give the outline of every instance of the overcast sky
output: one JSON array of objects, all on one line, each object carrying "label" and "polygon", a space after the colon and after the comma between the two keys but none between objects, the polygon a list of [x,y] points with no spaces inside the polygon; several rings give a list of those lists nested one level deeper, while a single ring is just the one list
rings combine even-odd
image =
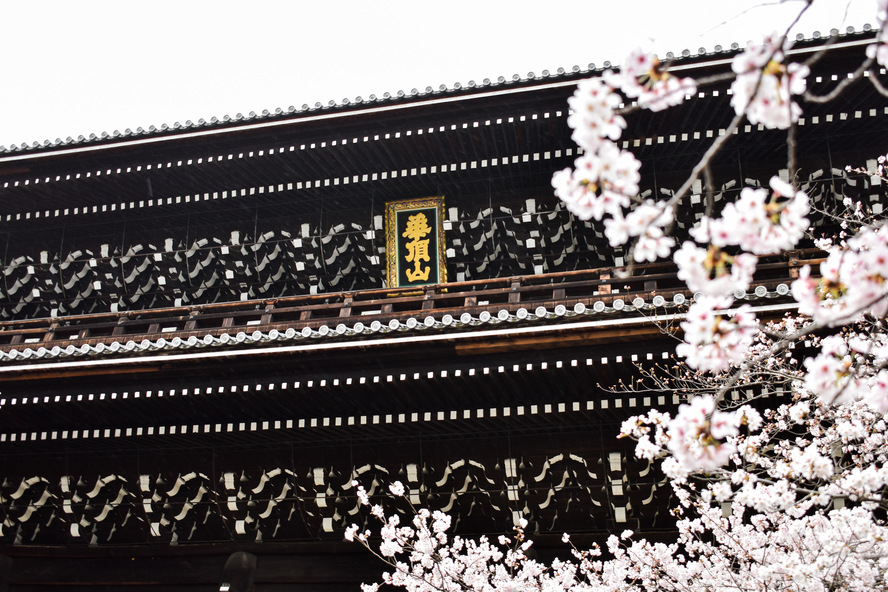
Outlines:
[{"label": "overcast sky", "polygon": [[[166,1],[0,0],[0,146],[156,125],[295,106],[428,87],[551,70],[607,61],[617,64],[634,45],[647,44],[661,53],[745,42],[780,27],[803,5],[803,1],[767,2],[744,0],[620,0],[611,4],[600,0],[448,0],[444,2],[409,0],[262,1],[239,2],[190,0]],[[874,22],[875,0],[815,0],[813,11],[797,30],[806,34]]]}]

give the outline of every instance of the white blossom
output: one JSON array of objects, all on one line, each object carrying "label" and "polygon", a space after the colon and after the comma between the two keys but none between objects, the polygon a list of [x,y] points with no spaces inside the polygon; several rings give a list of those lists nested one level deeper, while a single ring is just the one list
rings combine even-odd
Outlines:
[{"label": "white blossom", "polygon": [[[702,218],[673,256],[679,277],[696,296],[681,322],[683,341],[675,351],[685,361],[650,371],[644,378],[654,384],[624,388],[689,395],[674,416],[654,409],[623,422],[620,435],[636,440],[635,457],[659,464],[673,491],[677,535],[672,543],[653,543],[629,531],[607,538],[607,560],[599,548],[578,549],[563,535],[574,560],[557,559],[547,564],[529,558],[528,520],[522,516],[512,534],[472,540],[449,534],[451,519],[446,513],[419,508],[405,524],[379,504],[368,509],[369,495],[354,482],[363,516],[380,523],[378,553],[390,568],[382,581],[415,592],[567,592],[658,592],[665,589],[693,592],[813,591],[872,592],[888,589],[888,499],[888,324],[888,229],[848,197],[840,233],[816,241],[828,253],[818,268],[803,266],[791,288],[799,312],[761,323],[748,305],[736,307],[732,295],[750,288],[760,257],[792,250],[809,229],[809,197],[775,175],[767,188],[746,187],[714,214]],[[695,91],[695,82],[672,77],[654,55],[635,49],[619,70],[581,82],[571,100],[568,122],[583,153],[570,168],[553,175],[555,193],[578,219],[603,221],[604,234],[612,246],[631,244],[635,261],[651,261],[671,255],[677,244],[669,232],[681,195],[661,200],[638,198],[641,162],[616,143],[628,124],[617,110],[625,97],[650,110],[665,109]],[[788,43],[775,34],[734,57],[731,106],[754,124],[783,129],[797,121],[802,112],[794,97],[806,91],[807,65],[785,62]],[[888,63],[888,0],[877,0],[878,36],[866,51],[881,65]],[[346,538],[370,547],[370,532],[354,524],[345,531]],[[396,481],[388,491],[404,505],[405,487]],[[881,156],[875,174],[888,181],[888,158]],[[364,592],[376,592],[376,584],[363,587]]]},{"label": "white blossom", "polygon": [[764,125],[769,128],[786,129],[801,116],[801,108],[792,99],[792,95],[804,94],[806,87],[806,80],[809,70],[806,65],[795,63],[783,65],[784,53],[778,34],[772,34],[761,44],[749,43],[746,50],[734,58],[732,66],[737,76],[732,86],[732,96],[731,103],[737,113],[745,113],[751,123]]},{"label": "white blossom", "polygon": [[396,481],[389,485],[389,489],[392,494],[397,497],[403,497],[405,494],[405,489],[403,485],[400,481]]},{"label": "white blossom", "polygon": [[684,342],[678,345],[676,353],[685,359],[691,367],[705,371],[721,371],[744,358],[755,334],[757,327],[755,316],[750,313],[748,305],[731,310],[732,299],[703,296],[694,302],[687,312],[685,321],[681,323],[684,334]]},{"label": "white blossom", "polygon": [[696,93],[696,82],[691,78],[678,78],[669,73],[654,54],[648,53],[639,48],[635,48],[624,61],[619,74],[607,73],[604,78],[615,88],[619,88],[627,97],[635,99],[640,106],[656,112],[681,103],[689,96]]}]

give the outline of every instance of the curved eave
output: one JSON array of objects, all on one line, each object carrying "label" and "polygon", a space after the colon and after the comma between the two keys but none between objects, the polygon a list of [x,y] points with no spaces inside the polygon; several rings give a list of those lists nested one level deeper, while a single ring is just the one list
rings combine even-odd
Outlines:
[{"label": "curved eave", "polygon": [[[382,348],[412,350],[430,345],[447,345],[457,354],[488,353],[504,349],[517,350],[543,347],[599,344],[662,334],[661,326],[673,325],[684,318],[685,312],[644,314],[641,306],[597,311],[583,308],[580,313],[571,310],[572,319],[558,323],[545,321],[547,316],[558,321],[567,314],[563,306],[556,314],[538,310],[531,318],[541,322],[530,321],[510,326],[518,318],[506,319],[488,316],[485,321],[470,317],[464,325],[479,325],[475,330],[458,331],[460,323],[453,330],[429,331],[429,327],[423,324],[414,325],[412,329],[400,324],[396,335],[381,335],[365,339],[338,339],[335,331],[329,340],[316,333],[312,336],[301,336],[301,343],[285,344],[269,344],[267,334],[257,331],[248,338],[233,340],[237,345],[205,350],[184,345],[175,351],[158,352],[157,341],[146,344],[142,355],[127,355],[108,350],[84,352],[85,359],[66,360],[60,356],[50,361],[0,365],[0,381],[109,373],[123,370],[137,372],[160,365],[169,370],[174,366],[201,362],[220,363],[264,357],[308,355],[323,352],[369,351]],[[797,309],[797,303],[778,303],[753,306],[752,310],[761,315],[779,315]],[[600,318],[610,314],[617,318]]]},{"label": "curved eave", "polygon": [[[423,90],[399,91],[394,94],[386,93],[381,97],[346,99],[297,108],[277,109],[272,113],[266,110],[259,114],[253,112],[204,120],[180,122],[132,130],[105,132],[75,139],[37,142],[12,148],[0,147],[0,165],[27,159],[111,149],[128,146],[242,132],[276,126],[286,126],[319,119],[338,118],[387,110],[408,108],[442,101],[467,100],[477,96],[523,92],[553,85],[571,85],[581,78],[600,73],[612,65],[606,61],[603,68],[590,64],[586,69],[575,66],[570,70],[558,69],[554,74],[544,70],[539,76],[529,72],[526,78],[516,74],[510,78],[500,77],[495,81],[486,79],[479,84],[472,81],[465,85],[427,87]],[[677,56],[670,52],[666,55],[671,71],[685,73],[721,67],[741,50],[735,42],[728,49],[717,45],[712,52],[701,47],[695,54],[686,49]],[[844,34],[834,30],[828,39],[817,33],[809,37],[799,36],[789,55],[800,57],[819,50],[827,43],[834,42],[834,49],[869,44],[876,34],[869,25],[864,25],[862,32],[850,28]]]}]

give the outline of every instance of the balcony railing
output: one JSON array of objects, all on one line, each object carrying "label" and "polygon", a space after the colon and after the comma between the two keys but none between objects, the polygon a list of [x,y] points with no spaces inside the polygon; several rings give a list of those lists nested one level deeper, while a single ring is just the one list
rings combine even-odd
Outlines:
[{"label": "balcony railing", "polygon": [[[571,308],[581,304],[591,309],[600,301],[604,306],[620,308],[625,304],[642,301],[655,307],[693,297],[677,276],[676,267],[671,263],[637,265],[630,276],[622,276],[619,269],[605,268],[546,274],[489,279],[407,288],[365,290],[124,312],[0,322],[0,351],[16,349],[136,341],[143,339],[203,337],[256,331],[317,329],[325,325],[332,328],[341,323],[404,321],[411,317],[416,318],[469,315],[496,314],[503,310],[515,315],[520,309],[531,310],[541,307],[552,309],[560,305]],[[801,266],[820,262],[821,251],[796,251],[777,257],[763,258],[759,263],[754,283],[759,295],[786,295],[788,284],[796,277]]]}]

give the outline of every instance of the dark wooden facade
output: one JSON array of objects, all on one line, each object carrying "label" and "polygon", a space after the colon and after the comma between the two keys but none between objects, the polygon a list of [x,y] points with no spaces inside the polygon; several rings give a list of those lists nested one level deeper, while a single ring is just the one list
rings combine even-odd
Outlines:
[{"label": "dark wooden facade", "polygon": [[[678,394],[615,392],[608,389],[640,364],[668,363],[675,329],[689,298],[669,264],[640,265],[628,279],[616,275],[625,254],[608,246],[600,225],[574,220],[551,194],[550,177],[577,157],[566,123],[566,99],[585,70],[216,122],[8,151],[0,156],[0,237],[3,241],[0,323],[0,563],[0,587],[12,590],[218,590],[226,560],[236,551],[255,555],[255,590],[353,590],[380,568],[360,547],[341,542],[346,525],[367,519],[356,505],[352,478],[377,491],[395,479],[404,482],[414,503],[452,512],[457,533],[505,533],[519,516],[529,519],[543,556],[559,549],[560,532],[571,531],[582,545],[628,527],[667,538],[672,530],[669,492],[655,466],[634,460],[629,443],[614,439],[620,423],[631,413],[678,404]],[[842,170],[885,151],[887,103],[862,82],[852,87],[846,103],[811,106],[798,130],[804,183],[816,205],[826,208],[838,194],[881,208],[884,186]],[[681,184],[689,167],[732,117],[723,86],[665,115],[631,113],[624,142],[642,159],[646,195],[667,195]],[[444,195],[448,285],[387,289],[383,216],[387,201]],[[766,182],[785,153],[782,134],[744,125],[714,166],[720,202],[745,184]],[[738,295],[767,316],[793,310],[787,287],[799,266],[818,253],[805,250],[762,261],[753,292]],[[854,68],[868,35],[849,34],[835,55],[817,65],[810,86],[826,90]],[[681,58],[678,64],[696,74],[725,70],[731,52]],[[698,198],[679,216],[679,235],[702,213]]]}]

